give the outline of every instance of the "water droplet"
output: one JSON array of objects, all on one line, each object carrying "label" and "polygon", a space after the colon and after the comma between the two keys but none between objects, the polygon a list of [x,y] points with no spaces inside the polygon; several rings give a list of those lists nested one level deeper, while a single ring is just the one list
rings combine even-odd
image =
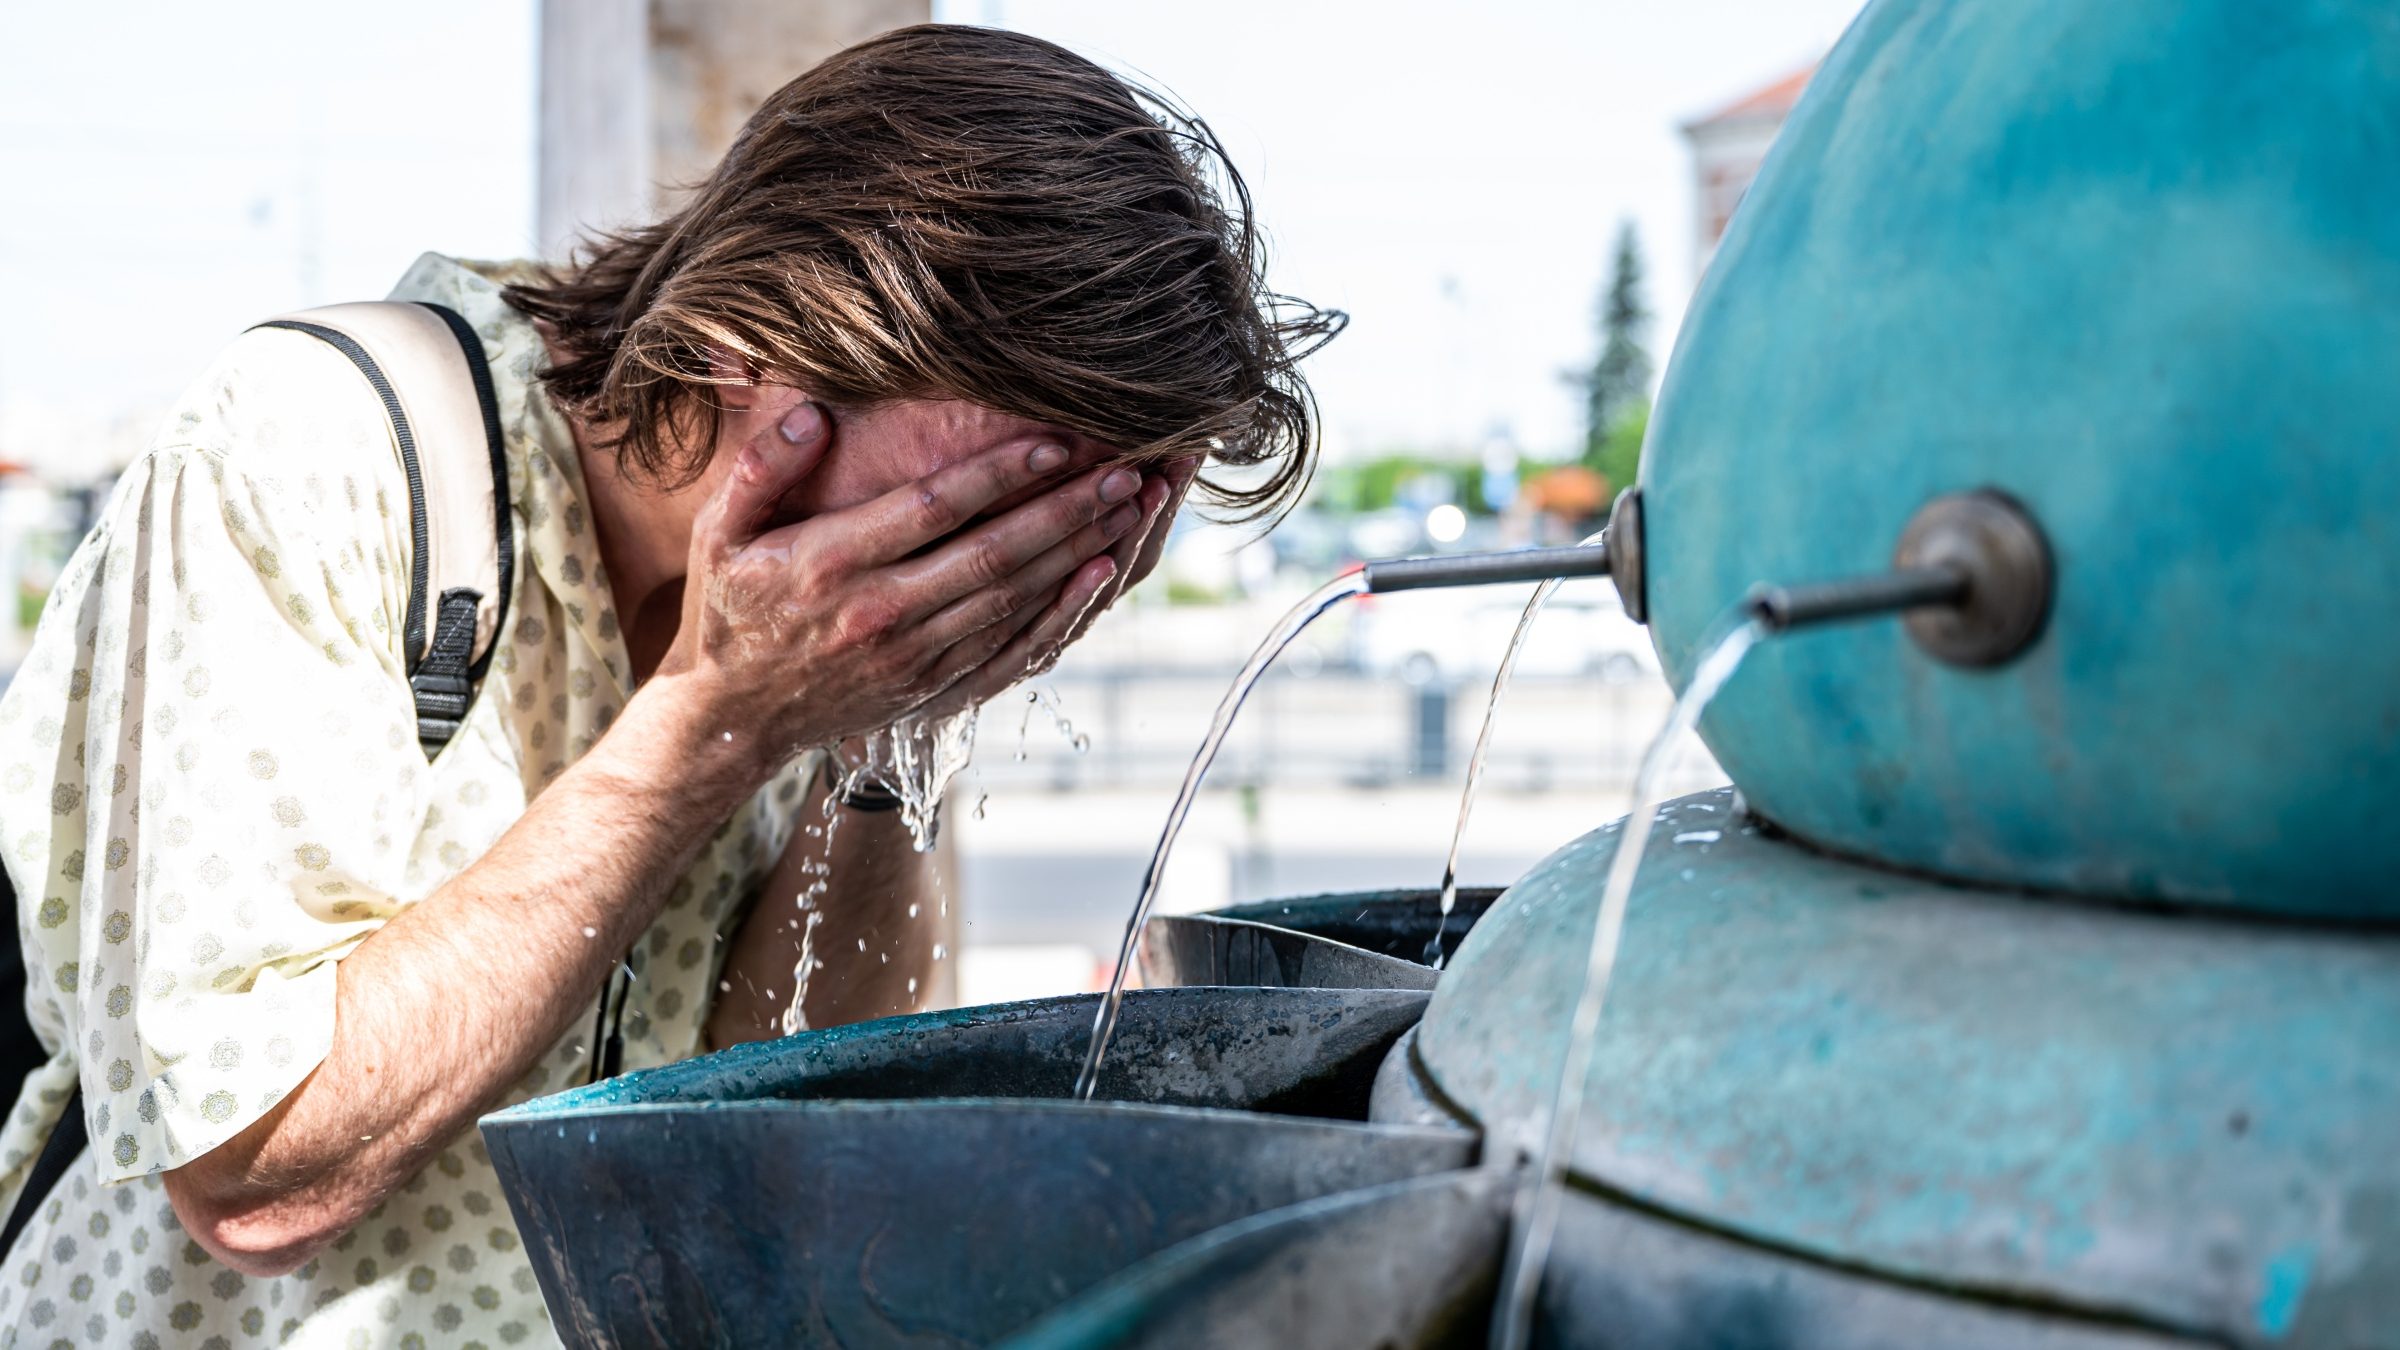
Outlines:
[{"label": "water droplet", "polygon": [[912,902],[907,908],[907,916],[912,919],[918,917],[920,912],[920,904]]},{"label": "water droplet", "polygon": [[973,810],[973,818],[979,820],[984,819],[988,800],[988,793],[980,794]]},{"label": "water droplet", "polygon": [[933,948],[932,956],[935,961],[944,960],[947,954],[946,947],[942,944],[937,943]]},{"label": "water droplet", "polygon": [[594,939],[597,935],[597,931],[595,927],[589,926],[585,926],[582,930],[584,936],[588,939]]}]

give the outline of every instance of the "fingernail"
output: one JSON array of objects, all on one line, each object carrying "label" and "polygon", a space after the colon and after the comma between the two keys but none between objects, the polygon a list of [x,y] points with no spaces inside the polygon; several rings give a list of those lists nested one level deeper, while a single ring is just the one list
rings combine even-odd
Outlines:
[{"label": "fingernail", "polygon": [[1068,453],[1064,448],[1054,445],[1043,445],[1032,451],[1027,460],[1027,468],[1038,473],[1053,471],[1068,460]]},{"label": "fingernail", "polygon": [[1125,505],[1109,512],[1101,518],[1100,524],[1105,534],[1113,538],[1121,535],[1134,526],[1141,518],[1141,512],[1133,505]]},{"label": "fingernail", "polygon": [[1118,502],[1134,494],[1141,485],[1140,475],[1120,468],[1106,476],[1099,485],[1099,495],[1104,502]]},{"label": "fingernail", "polygon": [[813,402],[806,402],[788,412],[778,425],[779,432],[787,442],[796,446],[812,443],[824,434],[825,420],[821,407]]}]

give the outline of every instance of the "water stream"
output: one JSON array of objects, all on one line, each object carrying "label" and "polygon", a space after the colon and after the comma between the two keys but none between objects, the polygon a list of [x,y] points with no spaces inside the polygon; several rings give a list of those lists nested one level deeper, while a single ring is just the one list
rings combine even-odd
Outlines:
[{"label": "water stream", "polygon": [[1165,863],[1194,802],[1200,784],[1250,691],[1285,647],[1315,619],[1341,601],[1365,592],[1365,573],[1356,571],[1324,585],[1289,611],[1254,651],[1221,700],[1210,727],[1181,784],[1145,874],[1143,884],[1124,935],[1109,986],[1097,1010],[1092,1035],[1074,1089],[1075,1099],[1090,1100],[1097,1085],[1099,1067],[1115,1024],[1125,981],[1133,966],[1137,944],[1162,882]]},{"label": "water stream", "polygon": [[796,898],[798,916],[793,922],[802,928],[801,951],[795,964],[792,997],[782,1017],[782,1029],[786,1035],[808,1029],[804,1004],[812,973],[825,964],[815,949],[816,932],[824,917],[819,902],[829,888],[835,836],[844,813],[838,808],[839,797],[865,784],[886,789],[900,800],[899,814],[917,853],[929,852],[935,845],[940,806],[951,784],[971,761],[979,709],[973,707],[942,717],[910,716],[865,737],[865,760],[853,766],[834,756],[833,786],[824,799],[822,825],[805,827],[809,838],[823,837],[824,849],[818,859],[801,867],[811,879]]},{"label": "water stream", "polygon": [[[1439,971],[1444,964],[1447,921],[1454,909],[1458,887],[1457,872],[1465,835],[1497,722],[1500,706],[1519,656],[1538,614],[1564,582],[1562,577],[1542,581],[1532,594],[1515,628],[1496,673],[1482,724],[1468,764],[1462,798],[1441,884],[1437,924],[1424,952],[1424,962]],[[1604,530],[1581,541],[1586,547],[1602,541]]]},{"label": "water stream", "polygon": [[1632,807],[1624,821],[1606,877],[1583,978],[1542,1141],[1530,1182],[1519,1192],[1512,1216],[1512,1241],[1503,1274],[1490,1345],[1496,1350],[1524,1350],[1531,1333],[1535,1300],[1556,1227],[1599,1022],[1614,967],[1629,899],[1674,761],[1708,703],[1739,668],[1745,656],[1769,632],[1742,609],[1720,620],[1660,733],[1645,750],[1636,779]]},{"label": "water stream", "polygon": [[803,827],[808,838],[822,838],[825,846],[816,860],[802,862],[802,871],[811,879],[796,897],[797,918],[793,922],[802,928],[800,949],[794,969],[792,994],[781,1020],[781,1030],[786,1036],[809,1029],[805,1012],[805,1000],[813,971],[825,964],[816,952],[816,933],[824,918],[819,902],[828,890],[835,835],[841,818],[837,800],[838,791],[827,794],[822,804],[822,824]]}]

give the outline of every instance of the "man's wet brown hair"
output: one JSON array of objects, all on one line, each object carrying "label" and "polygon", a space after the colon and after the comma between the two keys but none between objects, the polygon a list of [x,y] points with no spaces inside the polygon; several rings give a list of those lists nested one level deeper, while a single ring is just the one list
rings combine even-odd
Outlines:
[{"label": "man's wet brown hair", "polygon": [[994,29],[926,24],[885,34],[834,55],[769,97],[689,202],[656,225],[595,238],[572,265],[507,293],[514,306],[553,325],[561,357],[544,379],[555,398],[587,421],[617,428],[611,447],[628,470],[677,484],[699,473],[718,425],[712,345],[839,408],[913,398],[957,398],[1087,435],[1145,462],[1207,450],[1219,463],[1262,466],[1201,490],[1236,517],[1265,516],[1289,505],[1307,483],[1316,455],[1315,404],[1295,362],[1339,329],[1342,317],[1268,291],[1249,193],[1212,131],[1167,101],[1048,41]]}]

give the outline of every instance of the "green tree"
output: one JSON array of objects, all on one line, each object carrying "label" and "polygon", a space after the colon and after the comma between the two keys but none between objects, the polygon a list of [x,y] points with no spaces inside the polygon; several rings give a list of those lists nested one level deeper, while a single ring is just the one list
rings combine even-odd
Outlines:
[{"label": "green tree", "polygon": [[1650,408],[1649,388],[1654,366],[1646,341],[1652,317],[1643,293],[1646,269],[1636,229],[1629,219],[1621,224],[1598,314],[1600,349],[1591,369],[1579,378],[1586,401],[1586,432],[1582,463],[1605,476],[1613,492],[1632,485],[1637,471],[1640,447]]}]

